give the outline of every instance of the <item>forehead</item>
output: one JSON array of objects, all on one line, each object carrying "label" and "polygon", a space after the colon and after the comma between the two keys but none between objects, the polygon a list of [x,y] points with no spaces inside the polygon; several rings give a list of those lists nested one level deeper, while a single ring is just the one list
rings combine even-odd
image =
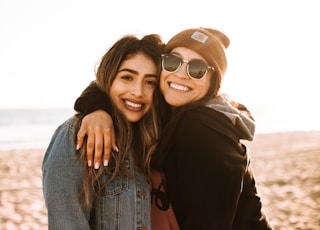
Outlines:
[{"label": "forehead", "polygon": [[141,53],[132,54],[126,57],[126,58],[121,64],[118,71],[120,71],[123,69],[129,69],[136,73],[136,74],[151,75],[157,75],[157,66],[155,62],[154,62],[152,58],[145,54],[140,52]]}]

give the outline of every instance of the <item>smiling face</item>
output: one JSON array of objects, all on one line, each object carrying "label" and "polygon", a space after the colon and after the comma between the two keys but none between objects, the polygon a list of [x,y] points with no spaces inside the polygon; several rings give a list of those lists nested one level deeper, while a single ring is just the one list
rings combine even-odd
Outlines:
[{"label": "smiling face", "polygon": [[[199,79],[192,79],[188,76],[187,71],[187,63],[183,63],[181,67],[177,71],[173,73],[162,70],[160,80],[160,87],[163,95],[167,103],[174,107],[179,107],[198,100],[205,96],[209,89],[211,82],[212,75],[212,71],[209,71],[203,78]],[[190,49],[182,47],[175,47],[171,52],[185,60],[199,59],[204,61],[206,63],[205,59],[202,56]]]},{"label": "smiling face", "polygon": [[110,88],[110,97],[113,103],[124,115],[129,122],[136,122],[140,120],[150,109],[152,105],[153,101],[153,93],[156,86],[158,82],[157,72],[157,68],[156,64],[152,60],[152,59],[141,53],[139,53],[131,56],[122,63]]}]

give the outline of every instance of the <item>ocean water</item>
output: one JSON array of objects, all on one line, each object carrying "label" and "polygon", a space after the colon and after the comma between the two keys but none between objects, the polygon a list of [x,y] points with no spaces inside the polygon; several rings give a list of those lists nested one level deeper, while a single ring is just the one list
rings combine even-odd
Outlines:
[{"label": "ocean water", "polygon": [[4,110],[0,110],[0,149],[8,149],[31,148],[40,148],[48,146],[50,139],[58,125],[73,115],[74,113],[73,109],[68,109],[62,108],[60,109],[22,109]]},{"label": "ocean water", "polygon": [[[0,110],[0,149],[38,148],[44,148],[48,146],[51,137],[58,126],[74,114],[73,109],[60,108],[58,109],[24,109]],[[269,107],[264,105],[256,106],[251,111],[255,118],[257,127],[256,129],[256,133],[265,133],[289,131],[304,130],[320,130],[320,125],[317,114],[313,114],[314,118],[309,114],[307,119],[301,114],[291,115],[289,117],[287,112],[279,112],[282,108],[273,108],[271,113]]]}]

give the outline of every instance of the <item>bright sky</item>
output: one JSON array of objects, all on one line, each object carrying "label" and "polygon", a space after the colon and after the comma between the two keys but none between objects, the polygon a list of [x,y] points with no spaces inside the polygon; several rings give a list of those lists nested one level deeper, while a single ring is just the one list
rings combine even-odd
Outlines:
[{"label": "bright sky", "polygon": [[216,1],[198,0],[191,3],[187,1],[164,0],[160,1],[138,0],[117,1],[95,0],[90,1],[82,0],[67,1],[63,0],[0,0],[0,108],[72,107],[74,101],[94,77],[94,66],[107,48],[123,35],[129,33],[140,34],[159,33],[165,41],[180,30],[202,26],[223,30],[230,38],[231,44],[227,52],[229,63],[223,90],[239,101],[250,106],[273,105],[265,108],[274,116],[278,113],[285,113],[283,116],[306,117],[307,123],[316,122],[320,114],[316,100],[320,98],[319,82],[320,38],[319,28],[320,16],[317,0],[236,0],[232,1],[222,0]]}]

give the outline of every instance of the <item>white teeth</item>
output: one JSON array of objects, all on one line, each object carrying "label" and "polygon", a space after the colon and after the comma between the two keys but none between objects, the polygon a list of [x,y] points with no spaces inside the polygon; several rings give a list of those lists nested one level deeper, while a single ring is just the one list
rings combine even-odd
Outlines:
[{"label": "white teeth", "polygon": [[132,103],[134,102],[126,100],[125,102],[128,106],[136,108],[141,108],[142,106],[142,104]]},{"label": "white teeth", "polygon": [[170,87],[176,89],[177,90],[184,91],[188,91],[188,87],[180,85],[174,83],[170,83]]}]

